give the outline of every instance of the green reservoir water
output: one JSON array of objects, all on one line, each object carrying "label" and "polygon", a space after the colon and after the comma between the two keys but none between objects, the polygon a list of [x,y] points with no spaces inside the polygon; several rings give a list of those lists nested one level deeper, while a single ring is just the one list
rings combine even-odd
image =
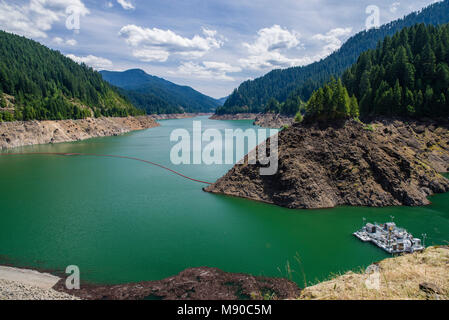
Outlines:
[{"label": "green reservoir water", "polygon": [[[304,273],[308,282],[326,279],[330,274],[363,267],[389,256],[375,246],[362,243],[352,236],[352,232],[361,227],[363,216],[369,221],[386,222],[393,215],[397,224],[408,229],[416,236],[427,233],[426,245],[446,244],[449,239],[449,193],[432,197],[433,204],[427,207],[367,208],[353,208],[343,207],[325,210],[290,210],[247,200],[209,194],[202,191],[203,185],[189,181],[156,167],[133,161],[113,158],[44,156],[23,156],[0,157],[0,257],[21,266],[63,270],[69,265],[80,266],[82,280],[113,284],[146,280],[157,280],[171,276],[187,268],[204,266],[217,267],[225,271],[278,277],[285,274],[285,267],[288,261],[293,269],[293,278],[300,286],[304,286]],[[20,148],[13,152],[55,152],[108,154],[132,156],[160,163],[197,179],[214,182],[233,166],[171,165],[169,155],[173,144],[169,140],[170,133],[177,128],[192,129],[192,119],[161,121],[161,127],[117,137],[100,138],[81,142]],[[213,121],[202,117],[203,128],[251,128],[251,121]],[[302,264],[297,263],[295,256],[299,256]]]}]

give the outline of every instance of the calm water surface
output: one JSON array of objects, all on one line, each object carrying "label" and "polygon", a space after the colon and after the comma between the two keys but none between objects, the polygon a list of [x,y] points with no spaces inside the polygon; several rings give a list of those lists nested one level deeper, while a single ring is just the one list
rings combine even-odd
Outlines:
[{"label": "calm water surface", "polygon": [[[387,256],[383,251],[369,244],[363,244],[350,234],[361,227],[363,216],[369,221],[386,222],[393,214],[396,222],[418,236],[427,232],[427,245],[446,244],[449,239],[449,193],[432,197],[432,206],[415,208],[351,208],[343,207],[325,210],[290,210],[241,199],[209,194],[202,191],[203,185],[189,181],[158,168],[143,163],[111,158],[44,156],[27,156],[0,157],[0,256],[18,265],[52,269],[64,269],[68,265],[79,265],[83,279],[100,283],[121,283],[148,280],[157,280],[174,275],[187,268],[205,266],[216,267],[229,272],[239,272],[270,276],[286,276],[285,268],[288,262],[293,270],[293,279],[303,287],[305,275],[308,282],[323,280],[333,273],[364,267]],[[161,121],[161,127],[117,137],[100,138],[81,142],[29,147],[13,150],[24,152],[72,152],[123,155],[137,157],[163,164],[195,178],[213,182],[227,172],[232,166],[171,165],[169,156],[172,145],[168,138],[174,128],[192,128],[192,119]],[[214,121],[201,118],[204,128],[251,128],[251,121]]]}]

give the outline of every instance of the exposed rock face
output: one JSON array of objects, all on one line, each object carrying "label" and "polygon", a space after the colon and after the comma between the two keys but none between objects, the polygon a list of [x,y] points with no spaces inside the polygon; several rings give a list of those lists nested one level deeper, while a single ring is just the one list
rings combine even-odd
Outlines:
[{"label": "exposed rock face", "polygon": [[204,190],[209,192],[247,198],[274,204],[289,208],[328,208],[342,205],[378,207],[403,205],[412,206],[426,205],[430,203],[427,197],[432,194],[449,191],[449,181],[437,172],[446,172],[449,165],[449,139],[448,124],[423,123],[415,122],[410,123],[392,120],[375,121],[366,126],[353,120],[331,126],[321,128],[317,125],[307,125],[296,124],[279,133],[279,170],[274,176],[261,176],[259,173],[261,165],[249,165],[247,156],[244,164],[237,165],[222,178]]},{"label": "exposed rock face", "polygon": [[256,118],[254,124],[266,128],[281,128],[285,126],[291,126],[294,122],[294,117],[290,117],[278,114],[259,114]]},{"label": "exposed rock face", "polygon": [[259,277],[243,274],[239,274],[227,273],[215,268],[201,267],[203,268],[196,268],[188,269],[175,276],[163,280],[111,286],[82,285],[81,290],[67,291],[64,284],[66,280],[61,280],[55,287],[56,290],[73,294],[83,299],[94,300],[104,299],[109,300],[139,300],[147,298],[150,299],[173,300],[227,300],[250,299],[263,299],[265,295],[275,299],[286,299],[299,297],[300,290],[295,283],[284,279],[279,279]]},{"label": "exposed rock face", "polygon": [[152,116],[141,116],[139,117],[115,118],[93,118],[78,120],[40,121],[12,122],[4,122],[0,123],[0,149],[5,149],[30,145],[54,143],[77,141],[96,137],[115,136],[132,131],[146,129],[155,127],[159,125]]}]

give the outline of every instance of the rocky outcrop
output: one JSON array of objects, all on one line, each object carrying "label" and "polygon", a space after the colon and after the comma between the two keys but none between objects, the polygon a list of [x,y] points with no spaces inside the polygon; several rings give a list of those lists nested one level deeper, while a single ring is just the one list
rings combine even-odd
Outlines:
[{"label": "rocky outcrop", "polygon": [[246,299],[261,300],[265,298],[276,299],[286,299],[299,297],[300,290],[295,283],[284,279],[257,277],[246,274],[241,274],[227,273],[215,268],[200,267],[202,268],[196,268],[188,269],[175,276],[162,280],[110,286],[82,285],[80,290],[68,291],[65,288],[65,280],[61,280],[54,288],[59,291],[73,294],[80,298],[90,300],[137,300],[146,299],[169,300],[244,300]]},{"label": "rocky outcrop", "polygon": [[437,172],[446,172],[449,166],[449,125],[445,123],[419,122],[406,122],[398,120],[376,120],[367,125],[352,120],[328,126],[294,124],[291,128],[279,132],[279,169],[274,176],[260,176],[261,164],[248,164],[248,156],[243,164],[236,165],[222,178],[205,190],[209,192],[246,198],[270,203],[289,208],[328,208],[342,205],[379,207],[404,205],[409,206],[429,205],[428,195],[449,191],[449,181]]},{"label": "rocky outcrop", "polygon": [[0,122],[0,149],[6,149],[30,145],[54,143],[69,142],[83,140],[96,137],[115,136],[137,130],[141,130],[155,127],[159,125],[152,116],[142,116],[138,117],[114,118],[93,118],[78,120],[38,121],[14,122]]},{"label": "rocky outcrop", "polygon": [[264,128],[281,128],[287,126],[291,126],[294,122],[294,117],[284,116],[285,115],[275,114],[270,113],[268,114],[259,114],[256,118],[254,124],[260,126]]}]

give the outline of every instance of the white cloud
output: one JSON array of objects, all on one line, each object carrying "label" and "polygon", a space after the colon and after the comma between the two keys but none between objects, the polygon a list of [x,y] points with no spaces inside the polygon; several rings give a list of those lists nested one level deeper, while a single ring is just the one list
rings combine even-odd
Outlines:
[{"label": "white cloud", "polygon": [[196,58],[204,56],[208,52],[213,49],[219,48],[223,45],[223,41],[217,37],[216,31],[203,28],[203,36],[197,35],[190,39],[179,35],[170,30],[164,30],[156,28],[144,28],[134,25],[127,25],[120,30],[119,35],[125,40],[127,44],[133,48],[133,55],[137,58],[145,62],[156,61],[162,62],[166,61],[171,54],[176,54],[188,58]]},{"label": "white cloud", "polygon": [[109,69],[113,67],[112,61],[109,60],[104,58],[91,55],[90,55],[83,57],[76,56],[72,54],[68,54],[67,57],[73,60],[78,63],[83,63],[95,69],[100,70],[105,69]]},{"label": "white cloud", "polygon": [[300,40],[299,42],[300,34],[294,31],[290,32],[289,30],[283,28],[278,25],[274,25],[269,28],[264,28],[258,31],[258,36],[256,40],[253,44],[244,43],[244,45],[248,50],[250,54],[263,54],[270,51],[277,51],[283,49],[288,49],[299,46]]},{"label": "white cloud", "polygon": [[331,30],[325,34],[317,34],[313,36],[313,39],[320,40],[326,42],[326,44],[319,55],[322,59],[333,52],[339,49],[343,43],[340,38],[345,37],[351,34],[353,28],[336,28]]},{"label": "white cloud", "polygon": [[152,48],[148,49],[135,49],[133,52],[133,56],[144,62],[150,62],[154,61],[159,62],[164,62],[168,60],[170,54],[168,51],[161,49],[155,48]]},{"label": "white cloud", "polygon": [[230,64],[222,62],[206,61],[205,62],[204,60],[203,65],[209,69],[214,70],[221,71],[229,73],[233,73],[242,71],[243,70],[239,67],[230,65]]},{"label": "white cloud", "polygon": [[117,0],[117,3],[121,5],[123,9],[127,10],[131,10],[135,9],[135,7],[130,1],[126,0]]},{"label": "white cloud", "polygon": [[395,3],[391,4],[390,8],[390,12],[392,13],[396,13],[399,6],[400,6],[400,2],[393,2]]},{"label": "white cloud", "polygon": [[286,67],[300,64],[301,63],[300,59],[292,59],[285,56],[281,51],[298,47],[300,44],[300,34],[296,32],[285,29],[278,25],[273,25],[272,27],[259,30],[257,38],[252,44],[244,43],[243,46],[246,47],[250,55],[248,58],[239,59],[240,64],[245,68],[257,70],[278,67]]},{"label": "white cloud", "polygon": [[52,42],[58,45],[64,45],[73,46],[77,45],[77,41],[74,39],[69,39],[65,40],[60,37],[56,37],[52,39]]},{"label": "white cloud", "polygon": [[54,39],[53,37],[53,41],[52,39],[53,43],[54,43],[58,45],[60,45],[64,43],[64,40],[63,39],[59,37],[55,37]]},{"label": "white cloud", "polygon": [[313,55],[291,58],[286,56],[283,50],[293,49],[301,46],[300,35],[296,32],[281,28],[279,25],[275,25],[270,28],[261,29],[255,42],[251,44],[245,43],[244,44],[250,54],[249,58],[244,58],[239,60],[242,67],[254,70],[258,70],[289,67],[296,66],[301,66],[309,64],[326,57],[333,52],[341,47],[342,43],[341,38],[351,34],[352,28],[336,28],[331,30],[325,34],[317,34],[312,37],[313,41],[325,42],[325,44],[319,52]]},{"label": "white cloud", "polygon": [[68,39],[66,42],[67,45],[71,46],[75,46],[77,45],[77,41],[74,39]]},{"label": "white cloud", "polygon": [[69,7],[74,9],[81,16],[87,15],[89,11],[81,0],[30,0],[25,4],[9,4],[2,0],[0,2],[0,28],[6,31],[34,38],[47,38],[46,32],[52,29],[53,24],[60,21],[69,15],[66,11]]},{"label": "white cloud", "polygon": [[178,68],[176,72],[169,72],[173,74],[186,76],[198,78],[203,79],[218,80],[225,81],[234,81],[235,79],[226,74],[229,73],[240,72],[242,68],[238,67],[232,66],[230,64],[222,62],[205,61],[200,64],[192,62],[185,62],[181,64]]}]

